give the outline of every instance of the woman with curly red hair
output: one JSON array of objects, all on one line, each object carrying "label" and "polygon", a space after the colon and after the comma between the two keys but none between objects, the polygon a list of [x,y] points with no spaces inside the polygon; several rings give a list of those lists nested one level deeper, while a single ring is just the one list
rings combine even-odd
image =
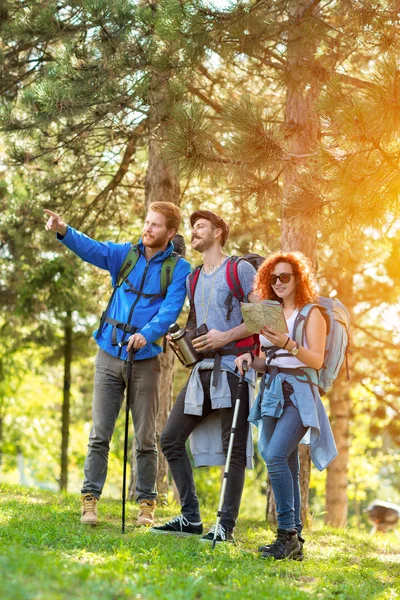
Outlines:
[{"label": "woman with curly red hair", "polygon": [[[254,370],[264,373],[259,392],[248,419],[259,426],[259,448],[267,466],[276,501],[278,520],[277,538],[272,544],[259,548],[262,558],[289,559],[303,560],[303,546],[300,497],[298,446],[305,436],[310,444],[311,458],[319,470],[323,469],[338,455],[331,428],[319,394],[317,370],[323,366],[327,329],[325,320],[318,306],[315,277],[310,261],[299,252],[277,252],[266,259],[257,272],[254,288],[261,300],[275,300],[281,302],[289,333],[282,333],[266,326],[260,333],[261,352],[259,358],[247,353],[237,358],[236,363],[241,373],[244,359]],[[303,306],[309,303],[315,307],[309,313],[305,327],[305,336],[301,345],[293,339],[296,321]]]}]

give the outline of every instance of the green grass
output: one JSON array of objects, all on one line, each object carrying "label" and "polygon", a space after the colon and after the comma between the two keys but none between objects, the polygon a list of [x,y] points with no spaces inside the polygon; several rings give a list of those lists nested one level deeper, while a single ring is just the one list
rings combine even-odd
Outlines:
[{"label": "green grass", "polygon": [[[145,529],[134,528],[133,524],[138,508],[130,503],[127,510],[127,532],[122,535],[120,520],[120,502],[106,499],[99,504],[101,523],[97,528],[81,526],[79,522],[80,502],[78,496],[57,494],[29,489],[2,486],[0,492],[0,600],[32,600],[85,599],[89,600],[216,599],[297,599],[310,598],[380,600],[400,597],[400,541],[393,535],[373,537],[350,530],[335,530],[324,528],[306,532],[305,559],[302,563],[291,561],[263,561],[257,557],[256,547],[274,537],[261,521],[247,518],[245,509],[236,532],[238,545],[219,546],[214,550],[197,539],[156,535]],[[161,521],[177,513],[176,508],[157,510],[157,517]],[[213,522],[214,514],[210,512],[204,514],[207,525]]]}]

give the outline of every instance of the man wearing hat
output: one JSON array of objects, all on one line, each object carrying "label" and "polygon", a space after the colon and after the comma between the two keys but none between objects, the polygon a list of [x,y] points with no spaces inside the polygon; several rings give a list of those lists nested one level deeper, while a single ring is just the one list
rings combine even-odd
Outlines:
[{"label": "man wearing hat", "polygon": [[[187,383],[178,396],[161,437],[161,447],[168,461],[171,472],[180,495],[181,514],[163,525],[151,528],[153,532],[180,535],[203,535],[203,528],[191,465],[186,449],[186,441],[190,435],[191,449],[196,466],[224,465],[226,459],[237,389],[239,380],[234,361],[239,354],[234,342],[250,336],[242,320],[239,301],[232,294],[227,281],[227,262],[229,258],[222,250],[229,235],[229,225],[220,217],[208,210],[198,210],[191,215],[192,235],[191,242],[194,249],[202,254],[203,264],[198,274],[194,291],[191,282],[192,274],[187,281],[187,290],[195,313],[196,329],[204,332],[193,340],[194,348],[205,356],[193,369]],[[247,420],[250,400],[254,397],[255,374],[251,370],[246,376],[247,385],[241,400],[221,519],[217,534],[217,542],[233,541],[233,532],[238,514],[244,482],[246,466],[252,467],[252,452],[253,446]],[[255,270],[245,259],[238,262],[238,275],[246,301],[257,301],[252,292]],[[211,542],[215,534],[212,530],[201,538]],[[230,294],[231,305],[227,316],[226,300]]]}]

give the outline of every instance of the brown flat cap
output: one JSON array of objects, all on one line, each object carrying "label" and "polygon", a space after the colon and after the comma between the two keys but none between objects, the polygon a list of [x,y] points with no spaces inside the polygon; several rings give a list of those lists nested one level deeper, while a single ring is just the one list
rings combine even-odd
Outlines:
[{"label": "brown flat cap", "polygon": [[208,210],[197,210],[191,214],[190,218],[190,222],[193,228],[195,223],[198,219],[203,218],[210,221],[214,226],[222,230],[222,237],[221,235],[222,246],[224,246],[227,239],[229,235],[229,225],[220,217],[214,213]]}]

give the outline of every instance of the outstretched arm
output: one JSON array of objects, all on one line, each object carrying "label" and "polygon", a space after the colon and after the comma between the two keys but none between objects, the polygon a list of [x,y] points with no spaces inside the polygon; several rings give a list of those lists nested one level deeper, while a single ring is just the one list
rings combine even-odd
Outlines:
[{"label": "outstretched arm", "polygon": [[67,225],[59,215],[45,208],[44,212],[50,216],[45,226],[46,230],[56,232],[58,240],[76,254],[83,260],[100,268],[109,271],[112,277],[113,285],[115,284],[117,275],[130,246],[130,243],[121,244],[117,244],[110,242],[99,242],[91,238]]}]

